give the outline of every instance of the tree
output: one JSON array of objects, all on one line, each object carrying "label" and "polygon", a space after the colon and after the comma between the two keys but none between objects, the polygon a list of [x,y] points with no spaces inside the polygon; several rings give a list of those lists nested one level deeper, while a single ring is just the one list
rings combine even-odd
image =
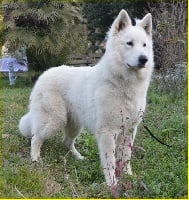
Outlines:
[{"label": "tree", "polygon": [[156,68],[163,70],[165,72],[170,71],[171,68],[175,68],[176,64],[181,63],[186,60],[187,54],[186,48],[187,22],[187,0],[172,0],[168,2],[154,3],[149,3],[149,8],[152,13],[153,17],[153,23],[154,31],[153,29],[154,49],[154,54],[155,58]]},{"label": "tree", "polygon": [[[21,47],[25,47],[27,50],[28,61],[33,65],[29,66],[36,71],[42,71],[51,66],[59,65],[65,62],[67,57],[70,52],[75,52],[83,50],[83,42],[84,38],[82,20],[83,22],[82,16],[80,13],[80,3],[67,3],[60,1],[43,0],[37,1],[33,0],[15,1],[7,0],[9,1],[3,1],[2,5],[3,7],[3,19],[4,25],[3,38],[3,42],[8,48],[12,52]],[[82,24],[76,26],[74,24]]]}]

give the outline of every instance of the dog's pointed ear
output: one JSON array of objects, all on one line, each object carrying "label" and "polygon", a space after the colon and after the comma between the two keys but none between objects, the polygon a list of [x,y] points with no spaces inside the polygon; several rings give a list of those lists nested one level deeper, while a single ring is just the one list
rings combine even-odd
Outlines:
[{"label": "dog's pointed ear", "polygon": [[143,18],[139,23],[140,26],[142,26],[148,35],[152,36],[152,16],[149,12],[148,14],[143,17]]},{"label": "dog's pointed ear", "polygon": [[120,31],[127,27],[128,26],[132,25],[131,20],[127,12],[123,9],[122,9],[119,14],[117,18],[115,20],[112,26],[113,31],[112,29],[114,35],[115,35]]}]

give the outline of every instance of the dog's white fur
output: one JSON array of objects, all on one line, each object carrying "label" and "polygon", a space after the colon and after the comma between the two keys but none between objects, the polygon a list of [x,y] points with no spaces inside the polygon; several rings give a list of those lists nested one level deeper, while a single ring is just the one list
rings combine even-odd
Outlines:
[{"label": "dog's white fur", "polygon": [[[126,11],[122,10],[114,22],[108,34],[108,38],[106,46],[106,52],[97,65],[93,67],[82,67],[78,68],[74,67],[63,66],[51,68],[40,76],[33,89],[30,98],[29,112],[20,119],[19,128],[23,135],[32,137],[31,144],[31,157],[34,162],[40,159],[40,149],[44,140],[55,134],[60,130],[64,130],[65,134],[64,143],[70,150],[77,159],[84,159],[74,146],[75,138],[79,133],[82,125],[95,135],[98,144],[102,166],[106,181],[108,185],[117,184],[116,169],[116,161],[121,162],[122,169],[125,173],[132,174],[130,164],[133,143],[136,133],[137,127],[141,120],[141,116],[145,109],[147,90],[149,85],[154,63],[153,62],[152,35],[151,36],[152,26],[151,14],[147,14],[142,20],[137,20],[135,26],[132,25],[129,17]],[[142,62],[140,59],[142,55]]]}]

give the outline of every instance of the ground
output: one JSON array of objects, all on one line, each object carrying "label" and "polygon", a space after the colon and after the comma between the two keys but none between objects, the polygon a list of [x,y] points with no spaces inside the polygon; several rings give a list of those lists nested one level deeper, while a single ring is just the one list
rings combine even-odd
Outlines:
[{"label": "ground", "polygon": [[[78,150],[86,157],[86,161],[77,161],[71,155],[62,145],[63,134],[61,132],[55,137],[45,142],[42,148],[42,162],[38,163],[32,163],[30,159],[30,140],[22,137],[19,133],[18,126],[18,122],[20,118],[27,110],[29,94],[32,88],[25,77],[20,77],[16,82],[16,86],[9,86],[7,78],[3,78],[1,90],[1,96],[2,153],[2,166],[1,175],[2,179],[1,188],[1,198],[29,198],[33,197],[40,198],[59,198],[72,197],[87,198],[91,197],[96,198],[111,197],[111,192],[106,186],[99,160],[99,156],[95,139],[92,135],[85,130],[83,130],[76,143]],[[133,175],[132,177],[122,175],[120,180],[119,193],[120,197],[144,198],[187,198],[187,141],[186,112],[187,108],[185,91],[178,96],[172,92],[163,92],[158,89],[159,84],[152,81],[149,91],[145,118],[145,122],[151,132],[164,142],[172,146],[169,148],[155,141],[143,127],[143,124],[140,125],[136,138],[132,161]]]}]

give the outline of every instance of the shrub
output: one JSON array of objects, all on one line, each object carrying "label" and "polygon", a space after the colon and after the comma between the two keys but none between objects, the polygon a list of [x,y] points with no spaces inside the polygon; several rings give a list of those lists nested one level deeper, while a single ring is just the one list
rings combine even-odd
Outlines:
[{"label": "shrub", "polygon": [[149,3],[149,9],[153,16],[154,34],[154,52],[155,66],[159,73],[156,77],[158,81],[161,88],[166,91],[173,91],[176,95],[183,91],[184,86],[186,83],[186,54],[187,56],[186,47],[186,10],[187,4],[185,0],[180,1],[176,1],[156,3]]}]

